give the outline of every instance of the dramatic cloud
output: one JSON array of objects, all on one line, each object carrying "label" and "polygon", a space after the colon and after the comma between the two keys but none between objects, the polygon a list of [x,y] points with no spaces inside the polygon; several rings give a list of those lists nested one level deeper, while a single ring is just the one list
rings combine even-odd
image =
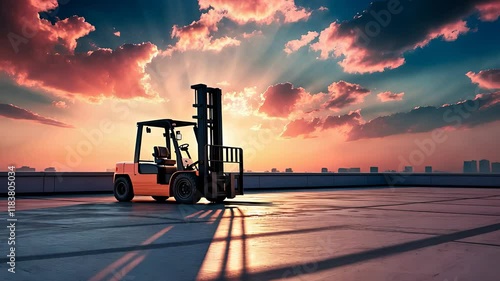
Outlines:
[{"label": "dramatic cloud", "polygon": [[149,77],[145,72],[145,67],[157,53],[157,47],[150,43],[146,43],[135,45],[124,45],[115,50],[105,49],[99,49],[85,53],[76,53],[77,40],[95,30],[94,26],[86,22],[84,18],[75,16],[57,21],[53,24],[47,20],[40,18],[39,13],[57,8],[57,1],[40,1],[19,0],[17,1],[0,1],[0,33],[4,35],[0,37],[0,71],[5,72],[21,86],[36,87],[70,98],[76,97],[91,101],[97,101],[104,97],[115,97],[126,99],[138,97],[147,98],[154,98],[158,95],[151,91],[148,83]]},{"label": "dramatic cloud", "polygon": [[227,92],[223,94],[223,109],[234,114],[240,114],[238,115],[248,116],[254,113],[258,108],[261,102],[261,97],[256,91],[256,87],[247,87],[249,88],[244,88],[244,90],[240,92]]},{"label": "dramatic cloud", "polygon": [[314,118],[313,120],[309,121],[302,119],[293,120],[287,124],[282,134],[281,133],[281,137],[287,138],[291,138],[301,136],[308,138],[308,137],[312,137],[311,135],[316,129],[319,125],[320,123],[320,119],[318,118]]},{"label": "dramatic cloud", "polygon": [[297,102],[303,97],[301,96],[308,95],[302,87],[294,88],[291,83],[282,83],[284,84],[279,84],[268,87],[266,91],[263,94],[264,102],[259,109],[259,112],[264,113],[271,117],[288,117],[295,107]]},{"label": "dramatic cloud", "polygon": [[354,126],[348,135],[348,140],[355,140],[369,138],[376,138],[400,134],[428,132],[439,128],[452,127],[456,128],[465,127],[471,127],[495,121],[500,120],[500,92],[496,92],[491,94],[483,94],[477,95],[475,99],[462,102],[455,104],[438,107],[429,106],[425,107],[419,107],[409,112],[395,114],[376,118],[366,123]]},{"label": "dramatic cloud", "polygon": [[411,1],[388,0],[390,1],[375,1],[371,3],[369,8],[349,21],[331,23],[329,27],[321,31],[318,42],[311,45],[312,50],[320,52],[320,59],[327,59],[331,57],[342,58],[339,63],[347,73],[369,73],[378,72],[399,67],[405,63],[404,54],[415,49],[425,47],[431,41],[438,38],[448,41],[454,41],[461,35],[470,31],[465,20],[471,15],[478,12],[482,20],[492,21],[497,19],[500,13],[499,5],[497,0],[466,0],[462,1],[448,0],[437,1],[431,0]]},{"label": "dramatic cloud", "polygon": [[245,24],[249,22],[254,22],[262,24],[269,24],[276,21],[278,22],[282,16],[284,22],[289,23],[308,19],[311,14],[311,12],[301,7],[296,6],[293,0],[276,0],[272,1],[266,0],[243,0],[239,1],[229,0],[199,0],[200,9],[203,10],[211,8],[220,13],[225,13],[226,17],[240,24]]},{"label": "dramatic cloud", "polygon": [[362,123],[362,118],[359,110],[353,111],[348,114],[336,116],[329,116],[323,120],[319,118],[315,118],[309,121],[308,121],[303,118],[297,119],[290,122],[286,125],[283,132],[281,136],[286,138],[290,138],[302,136],[306,138],[312,137],[312,135],[316,130],[321,131],[338,128],[345,127],[349,130],[353,127],[358,125]]},{"label": "dramatic cloud", "polygon": [[115,36],[120,37],[121,36],[121,32],[119,31],[117,31],[113,33]]},{"label": "dramatic cloud", "polygon": [[40,115],[25,109],[16,106],[11,104],[0,104],[0,115],[11,119],[28,120],[36,122],[43,124],[48,125],[65,128],[75,128],[72,126],[58,121],[53,119],[41,116]]},{"label": "dramatic cloud", "polygon": [[212,9],[205,13],[203,13],[198,21],[194,21],[189,25],[182,27],[175,25],[173,26],[171,36],[173,38],[177,38],[178,40],[175,46],[170,46],[167,52],[178,51],[196,50],[207,51],[213,51],[217,52],[228,46],[237,46],[241,43],[239,40],[225,36],[220,38],[214,38],[211,33],[218,31],[218,27],[217,25],[224,15]]},{"label": "dramatic cloud", "polygon": [[357,110],[344,115],[334,116],[328,116],[326,119],[323,124],[323,129],[328,129],[340,127],[345,126],[353,127],[360,124],[362,122],[362,118],[360,112],[360,110]]},{"label": "dramatic cloud", "polygon": [[[172,29],[171,37],[178,39],[175,45],[171,46],[161,54],[169,56],[175,51],[183,52],[188,50],[211,51],[218,52],[227,47],[240,45],[240,40],[227,36],[214,37],[214,33],[218,32],[218,26],[222,19],[225,18],[242,25],[252,22],[259,24],[270,24],[274,22],[281,22],[290,23],[308,19],[311,14],[311,12],[301,7],[296,6],[293,0],[277,0],[273,1],[261,0],[245,0],[241,1],[225,0],[199,0],[200,10],[203,11],[198,21],[194,21],[189,25],[181,27],[175,25]],[[261,35],[262,31],[255,31],[251,33],[244,33],[241,37],[246,39],[257,35]]]},{"label": "dramatic cloud", "polygon": [[363,102],[365,97],[370,94],[370,90],[366,89],[359,85],[343,81],[341,81],[332,83],[328,88],[328,91],[331,97],[331,99],[325,104],[326,108],[335,110],[339,110],[350,105],[357,104]]},{"label": "dramatic cloud", "polygon": [[487,89],[500,89],[500,69],[493,69],[489,70],[483,70],[476,74],[476,73],[472,72],[468,72],[466,75],[470,78],[473,83],[478,84],[480,88]]},{"label": "dramatic cloud", "polygon": [[377,95],[378,99],[383,102],[398,101],[402,101],[405,94],[404,92],[398,93],[393,93],[389,91],[385,91],[387,92],[382,92],[378,94]]},{"label": "dramatic cloud", "polygon": [[287,54],[290,54],[296,51],[305,46],[315,39],[319,34],[317,32],[309,31],[306,35],[302,35],[300,39],[290,41],[286,43],[284,50]]},{"label": "dramatic cloud", "polygon": [[482,1],[485,3],[481,3],[475,7],[480,11],[480,16],[481,20],[486,21],[495,21],[499,18],[500,14],[500,2],[498,1]]},{"label": "dramatic cloud", "polygon": [[250,33],[243,33],[243,38],[247,39],[250,38],[258,36],[262,36],[263,34],[261,30],[255,30]]},{"label": "dramatic cloud", "polygon": [[54,106],[58,108],[59,108],[63,109],[68,107],[68,106],[65,101],[53,101],[52,104]]}]

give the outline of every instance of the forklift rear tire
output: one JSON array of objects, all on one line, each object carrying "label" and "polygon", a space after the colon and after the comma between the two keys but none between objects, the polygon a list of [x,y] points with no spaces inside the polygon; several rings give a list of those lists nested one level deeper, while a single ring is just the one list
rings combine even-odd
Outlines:
[{"label": "forklift rear tire", "polygon": [[133,188],[129,180],[123,177],[120,177],[115,180],[114,189],[114,195],[116,199],[120,202],[127,202],[132,200],[134,196],[133,189]]},{"label": "forklift rear tire", "polygon": [[153,199],[158,202],[165,202],[168,198],[168,196],[152,196]]},{"label": "forklift rear tire", "polygon": [[180,203],[185,204],[195,204],[201,199],[201,195],[197,188],[197,179],[195,173],[183,173],[176,177],[173,184],[172,191],[174,195],[175,200]]}]

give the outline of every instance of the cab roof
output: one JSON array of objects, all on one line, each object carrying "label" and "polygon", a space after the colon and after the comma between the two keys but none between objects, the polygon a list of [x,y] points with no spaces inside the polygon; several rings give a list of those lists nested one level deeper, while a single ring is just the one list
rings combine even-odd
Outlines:
[{"label": "cab roof", "polygon": [[194,126],[198,125],[194,122],[183,121],[179,120],[167,119],[157,119],[159,120],[154,120],[138,122],[137,125],[165,128],[178,127]]}]

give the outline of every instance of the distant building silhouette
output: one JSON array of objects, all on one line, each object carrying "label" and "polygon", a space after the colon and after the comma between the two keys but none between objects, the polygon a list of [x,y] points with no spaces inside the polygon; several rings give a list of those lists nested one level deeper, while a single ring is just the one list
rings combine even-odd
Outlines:
[{"label": "distant building silhouette", "polygon": [[432,173],[433,171],[432,166],[426,166],[425,169],[425,173]]},{"label": "distant building silhouette", "polygon": [[493,173],[500,173],[500,162],[494,162],[491,164],[492,172]]},{"label": "distant building silhouette", "polygon": [[293,172],[292,168],[286,168],[285,171],[287,173],[293,173]]},{"label": "distant building silhouette", "polygon": [[482,173],[491,173],[490,161],[484,159],[479,161],[479,172]]},{"label": "distant building silhouette", "polygon": [[360,171],[360,168],[349,168],[348,172],[353,173],[360,173],[361,169]]},{"label": "distant building silhouette", "polygon": [[478,169],[477,168],[477,162],[476,160],[472,160],[470,161],[464,161],[463,172],[466,173],[477,173]]},{"label": "distant building silhouette", "polygon": [[321,173],[328,173],[328,168],[322,168],[321,171]]},{"label": "distant building silhouette", "polygon": [[402,172],[407,173],[413,173],[413,167],[411,166],[405,166],[404,169],[404,171]]},{"label": "distant building silhouette", "polygon": [[370,173],[378,173],[379,170],[378,167],[370,167]]},{"label": "distant building silhouette", "polygon": [[36,171],[35,168],[32,168],[28,166],[23,166],[19,168],[16,168],[16,172],[34,172]]},{"label": "distant building silhouette", "polygon": [[47,167],[49,168],[45,168],[44,171],[47,172],[56,172],[56,169],[53,167]]},{"label": "distant building silhouette", "polygon": [[272,168],[271,171],[273,173],[277,173],[280,171],[276,168]]},{"label": "distant building silhouette", "polygon": [[339,168],[338,171],[338,173],[345,173],[349,172],[349,169],[345,168]]}]

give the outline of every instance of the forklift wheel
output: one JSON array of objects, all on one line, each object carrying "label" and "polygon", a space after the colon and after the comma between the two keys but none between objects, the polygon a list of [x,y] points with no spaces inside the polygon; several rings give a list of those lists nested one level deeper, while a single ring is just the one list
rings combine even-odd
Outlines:
[{"label": "forklift wheel", "polygon": [[114,195],[116,199],[120,202],[127,202],[132,200],[134,196],[132,185],[130,183],[126,178],[120,177],[115,180],[114,189]]},{"label": "forklift wheel", "polygon": [[183,173],[176,177],[173,184],[172,190],[176,201],[183,204],[194,204],[198,202],[201,198],[200,193],[197,189],[197,179],[195,173]]},{"label": "forklift wheel", "polygon": [[152,196],[153,199],[158,202],[165,202],[168,198],[168,196]]}]

